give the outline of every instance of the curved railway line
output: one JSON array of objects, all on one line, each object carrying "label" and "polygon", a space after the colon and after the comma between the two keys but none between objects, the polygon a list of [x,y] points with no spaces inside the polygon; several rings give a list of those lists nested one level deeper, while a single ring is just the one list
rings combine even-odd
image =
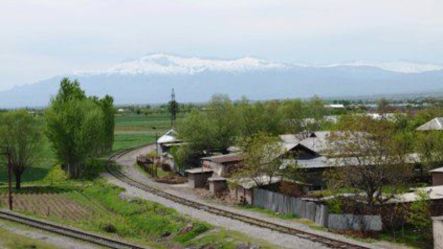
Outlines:
[{"label": "curved railway line", "polygon": [[184,198],[164,191],[140,182],[129,177],[121,172],[118,168],[113,166],[112,161],[113,161],[123,156],[133,150],[133,149],[124,150],[110,157],[106,169],[111,175],[123,182],[131,186],[183,205],[208,212],[217,215],[240,221],[252,225],[288,234],[319,243],[331,248],[342,248],[365,249],[371,248],[365,246],[327,237],[286,226],[256,218],[222,209]]},{"label": "curved railway line", "polygon": [[118,249],[148,249],[147,247],[143,247],[103,236],[69,227],[60,225],[54,223],[32,218],[9,211],[4,210],[0,210],[0,218],[2,219],[29,226],[49,232],[54,233],[94,244],[105,247],[109,248]]}]

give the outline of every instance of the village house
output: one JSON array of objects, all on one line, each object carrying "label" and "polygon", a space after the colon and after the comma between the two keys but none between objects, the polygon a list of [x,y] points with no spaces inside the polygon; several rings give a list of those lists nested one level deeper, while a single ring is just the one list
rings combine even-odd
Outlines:
[{"label": "village house", "polygon": [[231,153],[229,154],[217,155],[206,157],[201,158],[201,163],[203,168],[205,168],[213,170],[215,174],[216,174],[221,177],[229,177],[234,171],[242,166],[242,158],[240,153]]}]

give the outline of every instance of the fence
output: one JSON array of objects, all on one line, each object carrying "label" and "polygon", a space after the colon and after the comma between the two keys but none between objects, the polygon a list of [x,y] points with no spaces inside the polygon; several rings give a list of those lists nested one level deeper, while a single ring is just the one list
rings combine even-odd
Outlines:
[{"label": "fence", "polygon": [[262,189],[254,189],[253,198],[253,204],[254,206],[272,210],[276,212],[287,214],[293,214],[303,218],[309,219],[319,225],[333,229],[344,230],[350,229],[357,230],[365,230],[380,231],[382,228],[381,216],[377,215],[363,215],[341,214],[329,214],[327,206],[308,201],[274,192]]},{"label": "fence", "polygon": [[433,229],[434,247],[436,249],[443,249],[443,216],[439,216],[441,217],[433,217]]}]

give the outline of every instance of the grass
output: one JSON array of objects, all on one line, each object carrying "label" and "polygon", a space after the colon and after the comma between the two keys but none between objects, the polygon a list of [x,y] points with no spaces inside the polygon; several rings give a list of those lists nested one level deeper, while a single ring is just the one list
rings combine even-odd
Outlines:
[{"label": "grass", "polygon": [[293,214],[288,214],[278,213],[268,209],[257,207],[256,207],[249,205],[238,205],[239,208],[244,209],[255,212],[261,213],[273,218],[278,218],[286,220],[296,219],[300,219],[299,218],[297,215]]},{"label": "grass", "polygon": [[[113,149],[115,151],[154,142],[156,137],[162,135],[171,128],[169,113],[156,113],[147,115],[143,114],[128,113],[126,114],[118,114],[115,118],[115,139]],[[177,119],[178,121],[183,118],[184,114],[178,114]]]},{"label": "grass", "polygon": [[[32,239],[22,235],[14,233],[6,229],[4,229],[0,227],[0,248],[9,249],[54,249],[58,248],[49,244],[36,239]],[[7,222],[4,223],[9,226],[7,227],[15,226],[15,224]]]},{"label": "grass", "polygon": [[404,229],[400,229],[395,232],[395,237],[393,231],[384,231],[379,235],[379,239],[397,243],[404,244],[413,248],[427,248],[431,249],[433,245],[432,240],[432,231],[425,235],[422,233],[416,231],[411,227],[405,227]]}]

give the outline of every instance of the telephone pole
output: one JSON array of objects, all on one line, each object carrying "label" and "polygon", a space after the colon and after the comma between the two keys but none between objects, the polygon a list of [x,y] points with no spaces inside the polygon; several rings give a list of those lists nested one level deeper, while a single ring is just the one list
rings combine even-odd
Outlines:
[{"label": "telephone pole", "polygon": [[175,99],[175,95],[174,88],[172,88],[171,97],[170,105],[171,119],[171,127],[174,128],[175,126],[176,115],[177,109],[178,108],[177,103]]}]

